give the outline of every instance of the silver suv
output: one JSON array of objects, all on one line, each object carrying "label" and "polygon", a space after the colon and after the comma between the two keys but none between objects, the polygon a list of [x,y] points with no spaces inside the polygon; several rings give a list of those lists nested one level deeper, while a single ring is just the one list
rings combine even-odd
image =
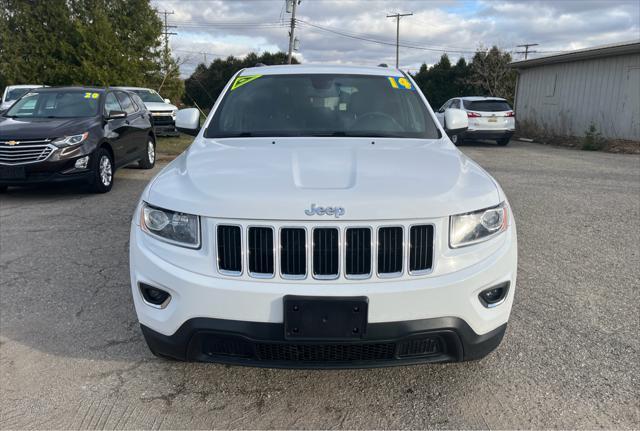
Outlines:
[{"label": "silver suv", "polygon": [[117,88],[132,92],[138,95],[142,100],[153,119],[154,131],[156,135],[178,135],[175,126],[175,119],[178,108],[175,105],[171,104],[169,99],[163,99],[158,92],[152,89],[136,87],[117,87]]}]

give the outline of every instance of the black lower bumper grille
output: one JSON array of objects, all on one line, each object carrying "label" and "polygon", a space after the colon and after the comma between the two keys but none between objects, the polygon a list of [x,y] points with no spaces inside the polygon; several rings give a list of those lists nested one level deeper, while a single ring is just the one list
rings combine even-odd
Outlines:
[{"label": "black lower bumper grille", "polygon": [[446,354],[446,344],[438,335],[428,335],[396,342],[326,343],[285,343],[252,341],[239,337],[224,335],[208,334],[202,336],[202,352],[211,357],[232,357],[250,359],[254,361],[272,363],[284,362],[288,363],[305,362],[313,363],[372,362],[390,361],[415,357],[425,357]]},{"label": "black lower bumper grille", "polygon": [[389,360],[394,357],[395,349],[395,344],[391,343],[369,344],[321,344],[317,345],[297,344],[276,344],[258,343],[256,346],[257,354],[260,360],[271,361],[298,361],[321,362],[352,361],[383,360]]}]

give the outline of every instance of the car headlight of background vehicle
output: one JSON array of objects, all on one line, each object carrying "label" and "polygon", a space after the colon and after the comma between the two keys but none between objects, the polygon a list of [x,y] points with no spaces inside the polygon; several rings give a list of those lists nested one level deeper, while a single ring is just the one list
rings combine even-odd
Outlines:
[{"label": "car headlight of background vehicle", "polygon": [[173,117],[174,121],[177,115],[177,108],[175,111],[174,109],[171,113],[172,119]]},{"label": "car headlight of background vehicle", "polygon": [[493,237],[506,230],[508,223],[508,207],[504,201],[498,206],[477,211],[471,213],[456,215],[450,217],[450,232],[449,243],[451,248],[457,248],[474,244],[485,241]]},{"label": "car headlight of background vehicle", "polygon": [[62,137],[57,139],[51,143],[59,148],[63,148],[79,144],[86,140],[90,134],[87,132],[81,134]]},{"label": "car headlight of background vehicle", "polygon": [[179,246],[196,249],[200,247],[200,221],[198,216],[154,207],[144,203],[142,208],[141,227],[148,233],[162,240]]}]

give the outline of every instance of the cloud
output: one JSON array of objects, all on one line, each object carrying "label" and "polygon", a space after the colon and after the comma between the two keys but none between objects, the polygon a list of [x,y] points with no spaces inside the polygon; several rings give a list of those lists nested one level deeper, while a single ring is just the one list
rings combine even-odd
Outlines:
[{"label": "cloud", "polygon": [[[401,68],[415,70],[423,63],[434,64],[445,51],[455,62],[460,55],[470,58],[475,48],[497,45],[506,50],[517,51],[516,45],[524,43],[540,43],[536,48],[539,55],[640,38],[640,4],[639,0],[609,1],[600,0],[586,1],[495,1],[487,0],[465,1],[443,0],[303,0],[298,9],[298,18],[303,21],[295,31],[300,43],[300,52],[295,55],[306,63],[364,64],[395,63],[395,21],[385,16],[397,12],[413,12],[413,16],[401,18],[401,43],[412,47],[400,47]],[[157,9],[175,11],[168,18],[178,35],[170,37],[173,53],[187,61],[182,66],[182,74],[187,76],[199,62],[229,55],[242,56],[249,52],[286,51],[288,44],[288,23],[290,15],[285,13],[285,0],[151,0]],[[340,35],[335,32],[345,33],[351,36]]]}]

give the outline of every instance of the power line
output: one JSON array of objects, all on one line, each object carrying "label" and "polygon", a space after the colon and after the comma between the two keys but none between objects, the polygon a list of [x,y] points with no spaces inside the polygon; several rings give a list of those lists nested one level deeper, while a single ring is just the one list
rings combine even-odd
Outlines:
[{"label": "power line", "polygon": [[[396,46],[396,42],[387,41],[373,38],[368,35],[350,32],[349,33],[325,26],[322,26],[308,22],[303,20],[297,19],[297,23],[310,30],[316,29],[319,30],[332,33],[340,36],[388,46]],[[473,54],[477,51],[471,48],[466,50],[462,49],[451,49],[444,47],[440,48],[436,48],[403,43],[399,43],[400,47],[419,50],[447,53],[448,52],[464,54]]]},{"label": "power line", "polygon": [[529,53],[535,53],[538,51],[531,51],[530,52],[529,47],[540,45],[538,43],[534,43],[532,44],[527,44],[517,45],[517,47],[523,47],[526,49],[523,51],[517,51],[514,53],[523,54],[524,54],[525,61],[527,58]]},{"label": "power line", "polygon": [[400,18],[403,17],[411,16],[414,14],[412,13],[404,13],[406,14],[395,13],[397,14],[387,15],[387,18],[395,18],[396,20],[396,25],[397,29],[396,34],[396,68],[399,68],[399,52],[400,22]]}]

